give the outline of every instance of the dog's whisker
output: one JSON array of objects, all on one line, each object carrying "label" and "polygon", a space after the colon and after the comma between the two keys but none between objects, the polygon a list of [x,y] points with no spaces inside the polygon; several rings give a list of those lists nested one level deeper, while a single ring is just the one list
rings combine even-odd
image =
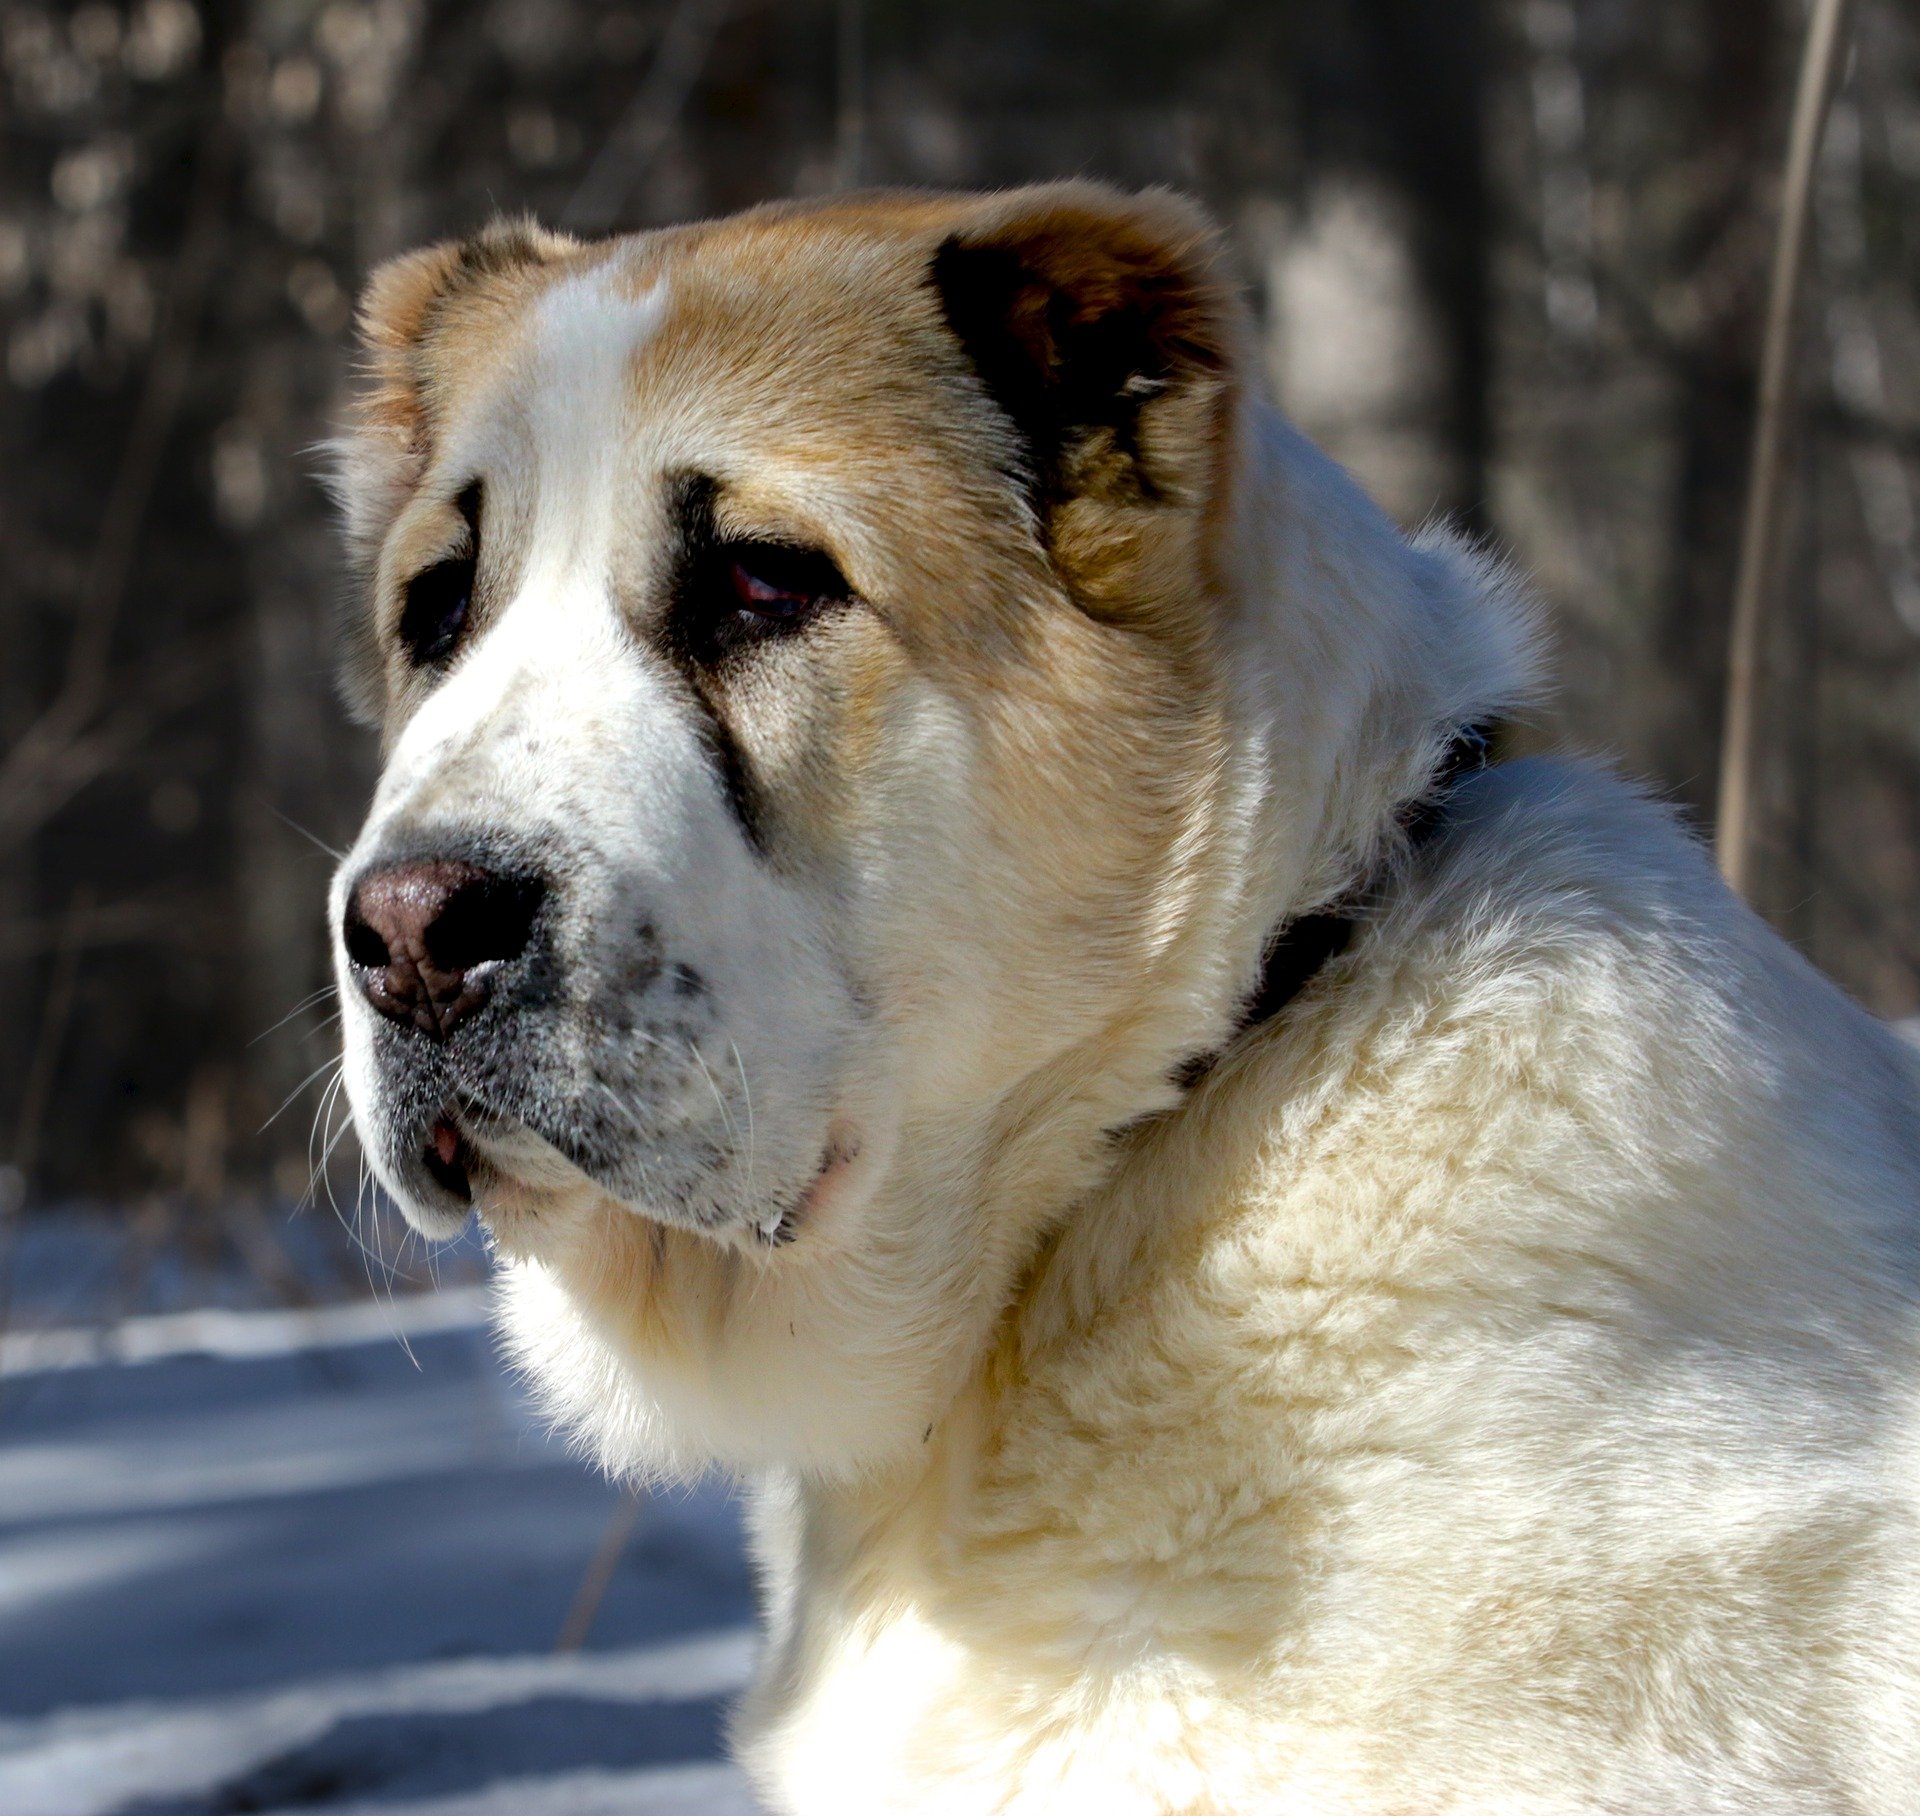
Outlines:
[{"label": "dog's whisker", "polygon": [[[327,984],[311,993],[276,1021],[251,1038],[247,1044],[250,1048],[256,1045],[320,1003],[337,995],[337,985]],[[320,1026],[325,1027],[338,1019],[337,1014]]]},{"label": "dog's whisker", "polygon": [[752,1095],[743,1060],[736,1042],[730,1039],[729,1046],[735,1067],[741,1082],[747,1127],[747,1195],[750,1204],[754,1201],[756,1194],[756,1153],[755,1124]]},{"label": "dog's whisker", "polygon": [[264,1134],[306,1089],[331,1068],[344,1068],[344,1058],[339,1055],[330,1055],[309,1072],[298,1084],[291,1089],[272,1113],[262,1124],[255,1134]]}]

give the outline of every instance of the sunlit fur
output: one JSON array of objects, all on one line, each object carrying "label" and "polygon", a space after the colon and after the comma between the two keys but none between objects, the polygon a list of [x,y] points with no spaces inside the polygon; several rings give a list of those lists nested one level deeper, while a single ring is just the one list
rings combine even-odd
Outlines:
[{"label": "sunlit fur", "polygon": [[[1529,618],[1507,578],[1441,536],[1409,543],[1260,400],[1204,225],[1180,204],[1067,184],[998,198],[867,197],[587,248],[522,228],[419,255],[375,278],[366,311],[373,386],[341,461],[347,516],[370,586],[357,685],[396,756],[359,853],[445,797],[514,831],[570,807],[622,879],[713,955],[715,1051],[752,1055],[713,1095],[645,1097],[634,1140],[670,1156],[690,1128],[726,1152],[710,1206],[603,1189],[533,1139],[499,1135],[477,1196],[506,1266],[504,1332],[556,1415],[612,1470],[648,1478],[720,1465],[753,1477],[770,1640],[736,1738],[768,1806],[795,1814],[952,1813],[1900,1812],[1920,1809],[1920,1090],[1909,1055],[1731,900],[1672,816],[1597,766],[1535,757],[1463,785],[1439,838],[1411,852],[1400,829],[1456,728],[1524,704],[1539,679]],[[805,531],[874,603],[776,651],[725,702],[768,813],[758,850],[735,828],[646,646],[652,481],[678,463],[725,469],[742,525]],[[1181,360],[1140,410],[1138,442],[1083,436],[1049,497],[941,315],[927,272],[951,241],[1015,249],[1080,306],[1176,311]],[[394,578],[450,530],[432,489],[458,442],[502,496],[503,581],[474,649],[438,684],[409,673],[390,642]],[[1271,930],[1371,880],[1354,940],[1273,1023],[1233,1034]],[[733,1195],[754,1124],[789,1172],[829,1136],[858,1155],[778,1249],[756,1243],[753,1191]],[[598,344],[576,305],[646,318],[610,341],[614,415],[586,407],[528,439],[558,335]],[[352,1002],[349,1079],[358,1118],[378,1132],[397,1096]],[[576,886],[601,906],[570,952],[591,971],[617,891],[586,862]],[[1182,1063],[1226,1045],[1190,1091]]]}]

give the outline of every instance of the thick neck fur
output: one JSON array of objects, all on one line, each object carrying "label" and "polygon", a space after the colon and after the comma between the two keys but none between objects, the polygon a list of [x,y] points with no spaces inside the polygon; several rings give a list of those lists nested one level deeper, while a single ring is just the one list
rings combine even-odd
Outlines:
[{"label": "thick neck fur", "polygon": [[[1047,1522],[1075,1493],[1021,1494],[1034,1422],[1060,1433],[1090,1419],[1084,1458],[1046,1452],[1090,1496],[1101,1473],[1130,1466],[1096,1410],[1060,1398],[1089,1373],[1072,1361],[1152,1290],[1205,1297],[1210,1252],[1200,1226],[1234,1234],[1260,1189],[1260,1132],[1283,1106],[1248,1103],[1284,1091],[1255,1031],[1185,1098],[1166,1102],[1166,1044],[1129,1050],[1138,1070],[1084,1055],[1078,1075],[1063,1065],[999,1131],[974,1230],[1000,1235],[952,1285],[973,1322],[950,1334],[961,1357],[941,1409],[892,1465],[847,1478],[782,1472],[762,1486],[757,1539],[770,1590],[769,1661],[742,1723],[754,1763],[797,1782],[870,1745],[866,1726],[923,1734],[924,1698],[952,1671],[1003,1673],[1007,1710],[1052,1693],[1074,1707],[1073,1672],[1114,1647],[1116,1709],[1124,1711],[1134,1645],[1150,1660],[1159,1642],[1121,1607],[1127,1584],[1168,1567],[1154,1536],[1102,1533],[1092,1574],[1121,1598],[1104,1626],[1098,1597],[1054,1593],[1060,1536]],[[1524,704],[1533,678],[1525,612],[1506,582],[1442,536],[1406,544],[1341,474],[1275,418],[1254,424],[1239,507],[1236,791],[1221,817],[1242,886],[1211,895],[1215,924],[1189,951],[1187,1019],[1162,997],[1169,1040],[1227,1037],[1270,928],[1330,901],[1395,857],[1397,812],[1423,793],[1458,726]],[[1135,1407],[1142,1422],[1179,1424],[1181,1397],[1234,1396],[1239,1384],[1180,1376],[1167,1407]],[[1174,1567],[1182,1582],[1237,1568],[1196,1537]],[[1152,1113],[1111,1137],[1127,1094]]]},{"label": "thick neck fur", "polygon": [[1396,857],[1400,812],[1424,793],[1459,727],[1523,707],[1538,685],[1529,605],[1509,576],[1440,529],[1405,540],[1351,479],[1271,410],[1256,406],[1244,422],[1240,489],[1229,512],[1234,745],[1216,814],[1215,889],[1194,891],[1204,901],[1137,1021],[1093,1050],[1076,1049],[996,1107],[988,1125],[959,1134],[959,1148],[993,1156],[981,1170],[966,1263],[973,1329],[958,1342],[952,1407],[907,1454],[904,1470],[861,1476],[842,1507],[863,1526],[939,1506],[959,1455],[982,1440],[1017,1381],[1019,1356],[1095,1312],[1102,1296],[1118,1292],[1147,1232],[1088,1230],[1085,1225],[1142,1196],[1094,1189],[1138,1160],[1132,1132],[1154,1123],[1157,1135],[1197,1111],[1168,1081],[1178,1059],[1230,1037],[1272,930],[1337,898]]},{"label": "thick neck fur", "polygon": [[[1257,404],[1243,419],[1239,487],[1228,512],[1230,748],[1212,815],[1212,851],[1193,866],[1210,872],[1187,890],[1186,937],[1172,945],[1135,1018],[1094,1047],[1073,1050],[996,1107],[990,1125],[964,1138],[993,1159],[979,1177],[977,1273],[995,1277],[996,1292],[978,1296],[976,1316],[1002,1306],[1042,1240],[1093,1209],[1087,1196],[1126,1146],[1114,1133],[1184,1110],[1172,1078],[1181,1059],[1229,1040],[1275,929],[1338,898],[1397,857],[1402,811],[1426,791],[1459,728],[1523,707],[1539,684],[1529,605],[1510,576],[1441,529],[1405,540],[1352,480],[1269,408]],[[965,1349],[976,1361],[987,1349],[982,1328]]]}]

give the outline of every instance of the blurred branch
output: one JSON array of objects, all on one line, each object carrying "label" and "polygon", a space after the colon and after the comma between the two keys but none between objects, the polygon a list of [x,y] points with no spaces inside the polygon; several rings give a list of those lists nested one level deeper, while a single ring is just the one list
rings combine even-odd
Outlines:
[{"label": "blurred branch", "polygon": [[84,886],[76,890],[68,909],[47,990],[39,1028],[13,1132],[12,1162],[24,1187],[31,1179],[48,1101],[51,1096],[58,1056],[70,1019],[77,986],[79,967],[94,903],[91,890]]},{"label": "blurred branch", "polygon": [[[79,599],[63,677],[50,702],[0,758],[0,851],[21,842],[84,785],[108,768],[157,716],[150,703],[120,709],[104,724],[100,719],[114,693],[109,668],[113,638],[164,454],[186,395],[207,293],[222,239],[221,208],[233,155],[231,135],[216,94],[200,144],[187,220],[171,272],[161,325],[99,527]],[[142,675],[139,692],[151,692],[152,678]]]},{"label": "blurred branch", "polygon": [[64,950],[70,940],[77,939],[82,950],[91,951],[113,946],[148,944],[184,933],[214,902],[213,896],[173,894],[160,898],[147,895],[94,905],[77,935],[66,916],[0,922],[0,964],[34,961]]},{"label": "blurred branch", "polygon": [[281,1304],[305,1308],[314,1307],[320,1300],[299,1269],[282,1238],[256,1202],[223,1197],[217,1200],[217,1215],[229,1240],[255,1280],[267,1287]]},{"label": "blurred branch", "polygon": [[1765,607],[1775,585],[1784,495],[1785,445],[1797,374],[1797,316],[1805,266],[1815,162],[1843,57],[1853,0],[1813,0],[1796,95],[1764,336],[1759,396],[1734,598],[1716,828],[1716,855],[1724,878],[1741,895],[1750,894],[1755,841],[1754,808],[1759,683]]},{"label": "blurred branch", "polygon": [[1812,411],[1813,425],[1848,440],[1877,444],[1906,459],[1920,460],[1920,427],[1891,422],[1835,400],[1830,400]]},{"label": "blurred branch", "polygon": [[640,1513],[642,1502],[641,1490],[630,1483],[624,1487],[586,1569],[554,1643],[555,1654],[569,1654],[581,1652]]},{"label": "blurred branch", "polygon": [[866,38],[863,0],[837,0],[836,82],[837,92],[834,181],[836,189],[856,188],[864,179],[866,126]]},{"label": "blurred branch", "polygon": [[86,786],[114,768],[160,720],[204,691],[225,665],[224,652],[204,643],[179,652],[160,664],[144,664],[117,685],[105,674],[97,685],[98,700],[76,721],[49,727],[60,700],[0,760],[0,852],[20,846]]},{"label": "blurred branch", "polygon": [[634,187],[664,147],[706,65],[718,33],[730,9],[729,0],[680,0],[667,24],[646,73],[625,113],[612,129],[558,218],[563,229],[588,233],[606,232],[616,223]]}]

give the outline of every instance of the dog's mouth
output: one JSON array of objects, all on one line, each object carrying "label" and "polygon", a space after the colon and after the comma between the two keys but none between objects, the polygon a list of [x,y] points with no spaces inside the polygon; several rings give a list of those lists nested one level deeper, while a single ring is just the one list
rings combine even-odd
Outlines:
[{"label": "dog's mouth", "polygon": [[754,1239],[765,1248],[778,1248],[794,1241],[837,1191],[860,1157],[861,1145],[857,1136],[843,1124],[836,1124],[830,1131],[815,1172],[798,1191],[763,1214],[753,1225]]},{"label": "dog's mouth", "polygon": [[441,1188],[460,1201],[471,1204],[474,1196],[474,1173],[481,1163],[473,1146],[448,1113],[444,1112],[433,1123],[422,1159],[428,1173]]},{"label": "dog's mouth", "polygon": [[[465,1098],[446,1104],[429,1126],[419,1157],[426,1172],[451,1198],[476,1210],[484,1220],[501,1189],[555,1186],[557,1173],[579,1175],[598,1185],[582,1162],[546,1135],[521,1124],[506,1122]],[[856,1169],[863,1148],[852,1126],[837,1119],[830,1127],[814,1170],[785,1194],[733,1222],[704,1232],[723,1240],[743,1240],[765,1252],[792,1244]],[[644,1216],[647,1207],[633,1206]]]}]

